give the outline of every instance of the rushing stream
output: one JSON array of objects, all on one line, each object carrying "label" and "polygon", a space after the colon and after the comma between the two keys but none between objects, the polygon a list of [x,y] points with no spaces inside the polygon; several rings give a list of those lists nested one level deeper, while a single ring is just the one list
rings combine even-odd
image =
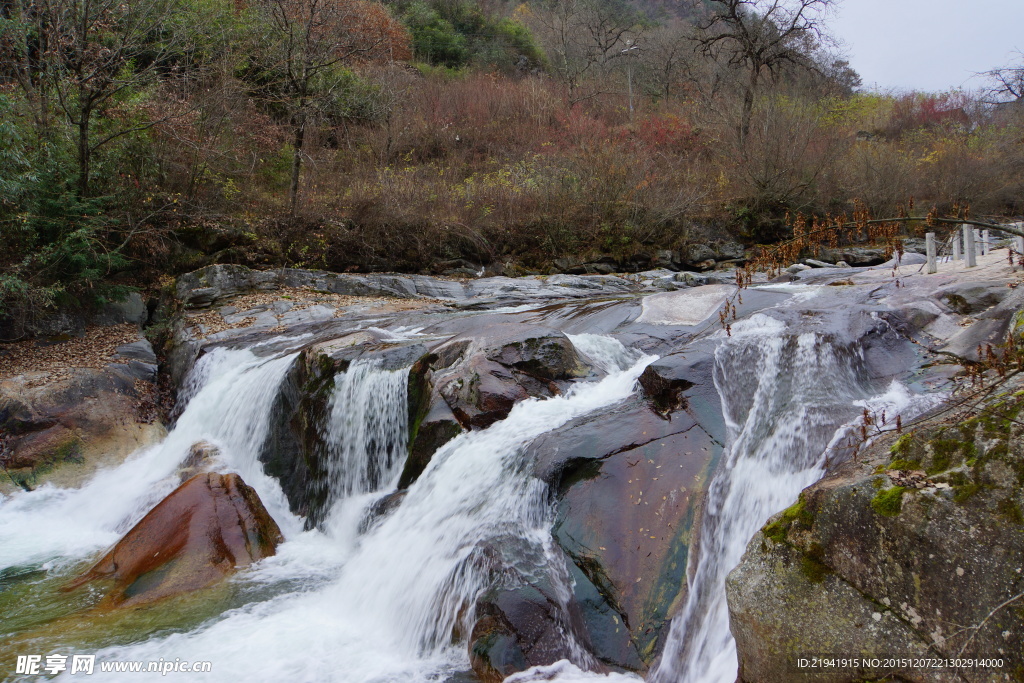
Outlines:
[{"label": "rushing stream", "polygon": [[813,332],[790,336],[781,322],[760,313],[733,326],[733,337],[716,348],[714,378],[729,431],[724,465],[709,487],[700,538],[700,551],[685,607],[673,621],[660,668],[650,678],[657,683],[693,682],[730,683],[736,679],[736,650],[730,631],[724,586],[726,576],[739,562],[749,540],[768,518],[793,503],[801,490],[823,477],[830,447],[839,445],[854,421],[865,408],[894,422],[897,414],[909,418],[934,404],[934,398],[911,395],[902,384],[895,382],[881,395],[871,396],[860,348],[840,344]]},{"label": "rushing stream", "polygon": [[[108,547],[179,483],[175,472],[196,442],[207,441],[218,449],[216,469],[237,472],[257,492],[287,538],[276,554],[230,580],[237,592],[222,612],[179,626],[154,627],[144,638],[114,639],[90,649],[87,645],[61,646],[60,652],[96,652],[98,660],[155,660],[168,657],[215,662],[214,676],[175,674],[175,680],[328,681],[378,683],[442,682],[468,668],[465,641],[474,623],[477,600],[511,571],[551,585],[563,608],[572,600],[572,578],[550,534],[554,515],[547,485],[532,475],[526,447],[538,437],[584,415],[619,403],[635,392],[639,375],[655,358],[627,348],[610,336],[570,335],[573,345],[601,373],[553,398],[519,401],[504,420],[459,436],[442,446],[393,512],[368,524],[366,511],[395,489],[408,447],[407,369],[389,370],[372,361],[355,361],[336,377],[321,432],[326,445],[328,514],[320,528],[303,530],[304,520],[292,514],[278,482],[265,474],[257,457],[267,436],[276,393],[297,354],[218,348],[204,355],[192,369],[181,392],[182,411],[167,438],[73,490],[48,486],[0,499],[0,569],[35,568],[66,573]],[[721,337],[714,354],[714,381],[728,430],[723,463],[709,487],[687,602],[673,621],[659,665],[648,678],[659,683],[735,680],[736,662],[724,593],[725,575],[738,563],[748,540],[767,518],[793,502],[800,490],[822,477],[829,448],[839,442],[864,408],[909,416],[933,404],[895,382],[879,393],[866,376],[863,357],[856,347],[813,332],[788,335],[783,322],[759,313],[733,325],[731,338]],[[637,680],[633,675],[584,673],[598,664],[567,623],[558,631],[571,660],[508,680]]]}]

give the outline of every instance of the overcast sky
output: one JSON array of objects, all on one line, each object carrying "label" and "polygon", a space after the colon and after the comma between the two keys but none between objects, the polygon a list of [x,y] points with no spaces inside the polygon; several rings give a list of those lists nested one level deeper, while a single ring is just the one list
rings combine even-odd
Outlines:
[{"label": "overcast sky", "polygon": [[970,89],[984,84],[972,74],[1009,64],[1018,50],[1024,50],[1024,0],[989,0],[982,2],[967,0],[841,0],[837,11],[827,21],[833,35],[842,40],[851,65],[863,78],[865,88],[910,89],[937,91],[962,86]]}]

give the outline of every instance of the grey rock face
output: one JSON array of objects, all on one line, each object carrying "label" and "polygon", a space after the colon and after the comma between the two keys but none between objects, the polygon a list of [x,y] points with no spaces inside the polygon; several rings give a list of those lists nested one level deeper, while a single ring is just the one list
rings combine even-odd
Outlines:
[{"label": "grey rock face", "polygon": [[925,422],[909,432],[885,438],[835,474],[806,489],[796,505],[772,519],[752,540],[727,585],[731,626],[739,651],[742,682],[790,680],[795,658],[812,653],[868,657],[902,653],[909,657],[1001,657],[1003,670],[932,670],[898,665],[888,670],[819,671],[807,679],[818,681],[874,680],[889,674],[908,681],[993,681],[1024,666],[1024,612],[1014,607],[1021,599],[1021,569],[1024,565],[1023,506],[1019,480],[1024,470],[1023,427],[1001,416],[1024,408],[1018,381],[990,399],[984,412]]},{"label": "grey rock face", "polygon": [[1003,301],[1012,291],[1002,283],[984,282],[960,282],[938,290],[934,296],[955,311],[963,315],[973,314],[987,309]]}]

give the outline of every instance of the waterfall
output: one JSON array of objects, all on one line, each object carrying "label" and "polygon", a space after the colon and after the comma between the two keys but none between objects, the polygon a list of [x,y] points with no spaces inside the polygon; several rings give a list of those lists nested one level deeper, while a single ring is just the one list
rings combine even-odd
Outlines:
[{"label": "waterfall", "polygon": [[393,486],[399,475],[408,451],[408,368],[393,371],[381,369],[379,360],[356,360],[343,372],[335,376],[335,386],[328,408],[327,423],[323,427],[323,437],[326,447],[328,504],[359,494],[370,493]]},{"label": "waterfall", "polygon": [[286,534],[295,525],[275,479],[264,476],[256,456],[267,432],[275,392],[294,357],[260,358],[248,350],[215,349],[198,360],[182,389],[186,405],[174,428],[162,442],[136,453],[119,466],[97,472],[90,480],[77,489],[45,485],[32,492],[17,492],[0,500],[0,567],[44,565],[48,567],[74,562],[114,543],[151,508],[179,484],[175,472],[195,442],[203,439],[218,447],[220,454],[216,467],[238,472],[255,488]]},{"label": "waterfall", "polygon": [[[238,472],[257,492],[287,537],[275,555],[234,576],[230,582],[241,597],[231,608],[196,627],[111,646],[95,652],[99,661],[175,659],[214,662],[214,677],[175,674],[180,681],[225,679],[331,681],[347,683],[437,683],[468,667],[465,643],[476,618],[475,605],[489,591],[527,584],[548,586],[565,614],[573,593],[564,557],[550,536],[553,516],[549,490],[532,473],[528,446],[539,436],[632,395],[641,372],[653,360],[601,335],[581,334],[569,338],[603,378],[573,385],[563,396],[518,402],[506,418],[485,429],[463,433],[439,449],[396,508],[370,525],[364,523],[368,507],[393,491],[408,449],[408,369],[388,371],[375,361],[357,360],[337,376],[319,426],[329,514],[322,528],[303,529],[303,520],[292,515],[278,481],[264,474],[259,458],[278,393],[296,356],[283,341],[275,354],[218,348],[198,360],[181,391],[183,410],[166,440],[97,475],[78,489],[42,488],[0,499],[0,566],[57,567],[82,560],[109,546],[178,483],[176,471],[194,442],[204,439],[219,448],[215,469]],[[659,668],[649,676],[654,683],[734,681],[737,667],[724,592],[724,577],[738,562],[750,538],[770,516],[793,502],[801,490],[823,476],[826,455],[865,409],[909,418],[938,400],[914,395],[896,381],[878,396],[870,385],[859,348],[819,332],[792,333],[779,321],[761,313],[736,323],[715,350],[714,378],[728,431],[723,463],[708,489],[686,603],[672,622]],[[571,660],[520,674],[511,680],[638,680],[631,675],[586,673],[597,664],[577,642],[566,618],[559,635]],[[92,679],[117,681],[119,675],[96,672]]]},{"label": "waterfall", "polygon": [[893,422],[898,412],[908,419],[934,404],[936,397],[915,397],[896,381],[880,396],[871,396],[859,346],[845,345],[819,333],[787,334],[783,323],[760,313],[732,326],[733,335],[716,348],[713,380],[720,396],[727,429],[727,440],[722,467],[708,489],[699,538],[699,549],[685,605],[672,622],[659,668],[648,678],[655,683],[732,683],[737,675],[736,645],[730,633],[724,582],[728,573],[738,564],[750,539],[770,517],[794,502],[801,490],[823,477],[827,452],[845,436],[864,409],[887,412]]},{"label": "waterfall", "polygon": [[[293,531],[277,554],[232,579],[251,600],[195,629],[99,650],[97,660],[150,660],[169,656],[214,662],[216,670],[252,680],[332,680],[347,683],[435,683],[468,666],[465,641],[473,624],[476,600],[512,575],[540,581],[555,588],[555,599],[565,607],[571,598],[571,583],[564,561],[550,534],[553,513],[547,489],[534,475],[526,456],[531,440],[582,415],[618,402],[633,394],[639,374],[653,358],[627,351],[617,341],[587,335],[578,340],[588,356],[611,371],[602,380],[576,384],[563,395],[547,399],[529,399],[516,404],[506,419],[483,430],[464,433],[439,449],[397,509],[376,524],[360,529],[362,511],[391,488],[405,442],[404,371],[389,374],[375,366],[353,364],[345,375],[338,375],[326,426],[336,498],[331,521],[323,530]],[[562,634],[576,664],[587,669],[596,665],[567,627]],[[98,670],[93,678],[105,680]]]}]

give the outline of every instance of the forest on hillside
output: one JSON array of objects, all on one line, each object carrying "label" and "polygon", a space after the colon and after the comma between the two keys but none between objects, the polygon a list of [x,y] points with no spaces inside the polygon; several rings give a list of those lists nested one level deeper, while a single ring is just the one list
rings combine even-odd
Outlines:
[{"label": "forest on hillside", "polygon": [[452,263],[492,264],[506,274],[546,271],[559,256],[631,255],[725,238],[755,245],[788,237],[787,215],[893,214],[913,204],[955,214],[1014,215],[1024,211],[1024,67],[994,69],[989,92],[867,93],[826,30],[832,0],[795,0],[763,6],[749,0],[705,0],[691,4],[645,0],[388,0],[1,0],[0,17],[0,316],[15,317],[58,304],[87,305],[133,288],[156,289],[175,275],[213,262],[355,271],[439,272]]}]

